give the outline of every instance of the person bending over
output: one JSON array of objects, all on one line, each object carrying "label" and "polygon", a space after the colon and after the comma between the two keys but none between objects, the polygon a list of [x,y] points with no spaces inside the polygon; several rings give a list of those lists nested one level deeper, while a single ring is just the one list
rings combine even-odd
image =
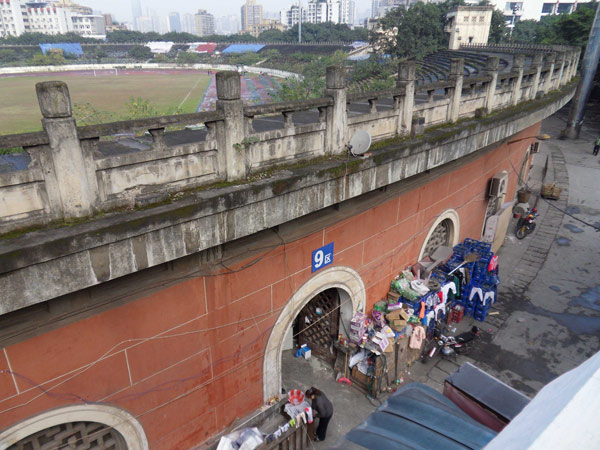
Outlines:
[{"label": "person bending over", "polygon": [[333,413],[333,405],[323,393],[316,388],[312,387],[306,391],[305,395],[312,400],[312,408],[320,420],[316,432],[315,441],[322,441],[326,439],[326,434],[328,425]]}]

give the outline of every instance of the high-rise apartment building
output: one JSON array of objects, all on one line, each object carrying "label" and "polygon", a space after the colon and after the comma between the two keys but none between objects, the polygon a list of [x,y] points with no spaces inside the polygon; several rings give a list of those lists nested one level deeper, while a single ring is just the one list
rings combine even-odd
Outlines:
[{"label": "high-rise apartment building", "polygon": [[11,2],[4,2],[0,3],[0,38],[3,38],[13,36],[18,36],[25,32],[25,27],[20,3],[16,0]]},{"label": "high-rise apartment building", "polygon": [[246,2],[241,8],[241,23],[242,31],[251,31],[253,27],[261,24],[263,20],[263,16],[262,5],[256,4],[256,0],[246,0]]},{"label": "high-rise apartment building", "polygon": [[288,27],[292,27],[298,23],[300,18],[300,14],[302,13],[302,22],[308,22],[307,9],[305,8],[300,9],[299,5],[292,5],[287,9],[285,9],[280,12],[280,21],[283,25]]},{"label": "high-rise apartment building", "polygon": [[193,14],[189,13],[185,13],[182,17],[182,31],[186,33],[195,34],[195,19]]},{"label": "high-rise apartment building", "polygon": [[173,32],[181,32],[182,30],[182,26],[180,16],[178,12],[170,12],[168,16],[168,31]]},{"label": "high-rise apartment building", "polygon": [[215,34],[215,25],[214,16],[205,10],[198,10],[194,17],[195,19],[195,34],[199,36],[207,36]]},{"label": "high-rise apartment building", "polygon": [[93,15],[90,8],[78,5],[69,0],[46,1],[2,0],[0,4],[0,37],[17,36],[26,33],[60,34],[74,32],[83,36],[101,38],[105,36],[104,16],[100,15]]},{"label": "high-rise apartment building", "polygon": [[321,23],[330,22],[338,24],[340,23],[351,24],[351,15],[352,17],[350,0],[310,0],[307,5],[307,21],[311,23]]},{"label": "high-rise apartment building", "polygon": [[132,22],[134,26],[134,29],[139,31],[138,19],[143,16],[142,9],[141,0],[130,0],[131,2],[132,14]]}]

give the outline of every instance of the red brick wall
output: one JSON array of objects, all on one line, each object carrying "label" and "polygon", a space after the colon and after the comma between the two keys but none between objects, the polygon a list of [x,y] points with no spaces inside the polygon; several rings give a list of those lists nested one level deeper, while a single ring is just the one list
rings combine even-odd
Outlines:
[{"label": "red brick wall", "polygon": [[[311,276],[311,251],[329,242],[335,242],[334,264],[348,266],[359,272],[367,290],[368,308],[387,293],[391,278],[416,259],[429,229],[441,211],[452,208],[460,215],[460,239],[467,237],[480,238],[487,200],[485,195],[490,177],[504,169],[510,173],[507,199],[513,199],[517,177],[510,163],[519,171],[529,139],[500,147],[450,174],[444,175],[424,186],[299,240],[266,251],[230,268],[234,272],[184,280],[179,284],[131,303],[4,349],[0,354],[0,429],[49,408],[80,402],[105,402],[119,406],[139,417],[153,449],[186,448],[204,441],[262,404],[262,355],[270,330],[280,311],[296,289]],[[538,126],[529,129],[511,139],[537,135]]]}]

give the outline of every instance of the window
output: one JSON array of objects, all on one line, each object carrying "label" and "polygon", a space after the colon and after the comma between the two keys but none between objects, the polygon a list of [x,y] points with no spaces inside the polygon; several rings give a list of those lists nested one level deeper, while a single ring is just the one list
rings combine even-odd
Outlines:
[{"label": "window", "polygon": [[560,14],[565,13],[567,14],[571,12],[573,5],[572,3],[559,3],[557,9],[557,13]]},{"label": "window", "polygon": [[542,9],[542,14],[552,14],[554,9],[554,3],[544,3]]}]

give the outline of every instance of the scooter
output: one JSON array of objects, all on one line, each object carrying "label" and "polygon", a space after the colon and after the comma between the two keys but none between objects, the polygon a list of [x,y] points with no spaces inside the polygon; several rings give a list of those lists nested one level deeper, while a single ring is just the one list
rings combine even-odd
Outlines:
[{"label": "scooter", "polygon": [[537,212],[537,208],[533,208],[532,210],[528,211],[524,217],[519,218],[516,225],[515,234],[518,239],[522,239],[528,234],[532,233],[535,229],[536,225],[535,221],[538,216]]},{"label": "scooter", "polygon": [[436,327],[434,333],[433,339],[425,346],[421,354],[421,362],[426,363],[437,354],[441,354],[446,357],[450,356],[456,353],[463,355],[469,353],[472,347],[472,342],[480,335],[480,329],[474,325],[470,330],[455,337],[444,335],[445,327]]}]

